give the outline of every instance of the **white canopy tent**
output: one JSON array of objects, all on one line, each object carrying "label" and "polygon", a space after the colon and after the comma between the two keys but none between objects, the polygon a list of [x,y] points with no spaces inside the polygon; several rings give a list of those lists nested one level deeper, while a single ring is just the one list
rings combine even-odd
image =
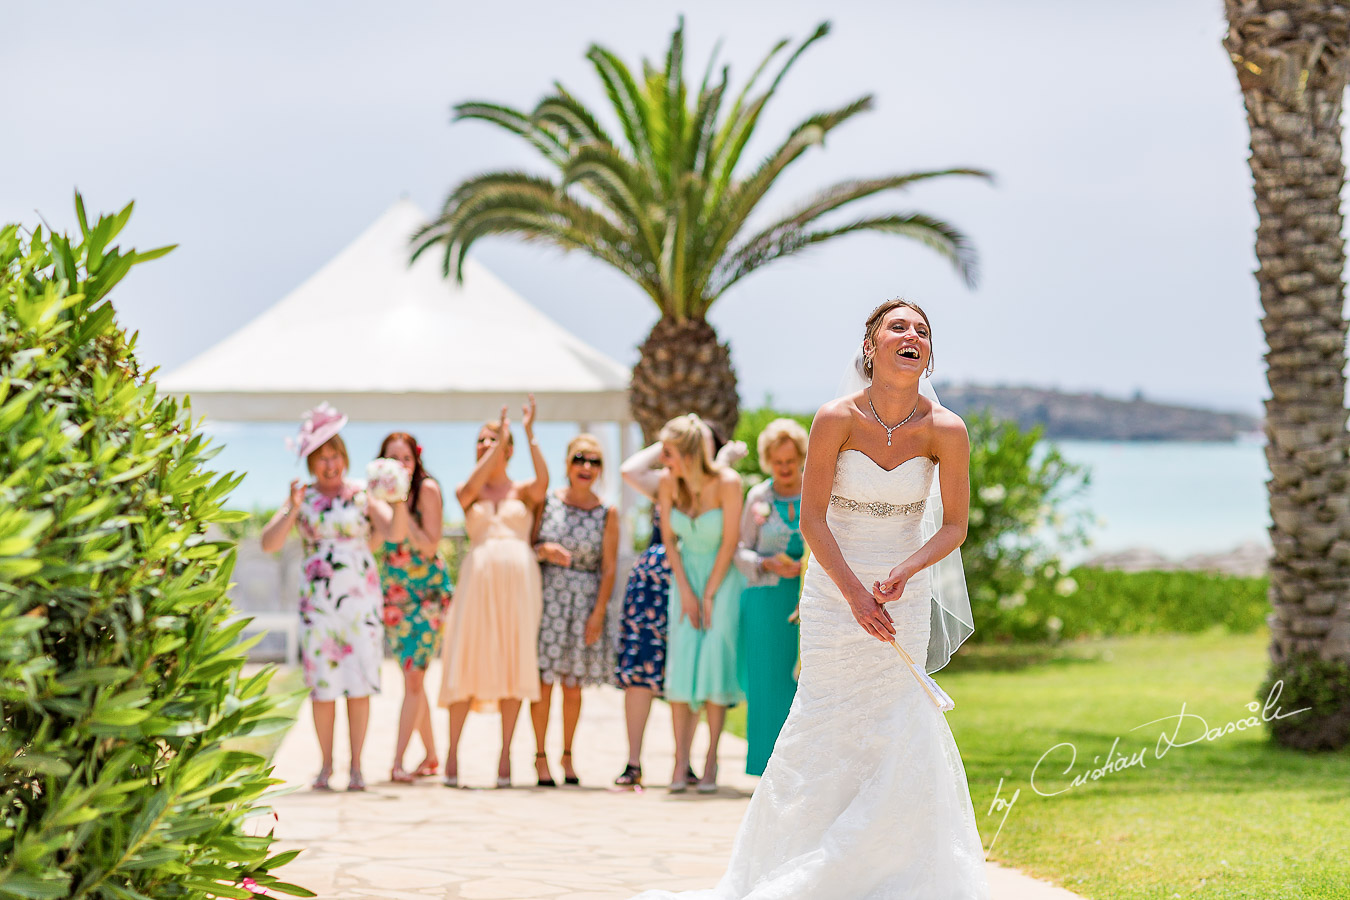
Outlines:
[{"label": "white canopy tent", "polygon": [[303,411],[327,400],[354,420],[404,422],[489,421],[506,405],[515,410],[525,392],[536,393],[540,420],[629,423],[628,369],[595,350],[545,316],[473,259],[466,260],[462,286],[442,276],[440,253],[429,252],[409,266],[409,237],[428,220],[413,202],[401,199],[318,272],[246,325],[160,380],[161,390],[176,396],[191,395],[193,411],[215,420],[296,421]]},{"label": "white canopy tent", "polygon": [[[593,348],[548,318],[473,259],[465,261],[463,285],[442,276],[440,253],[429,252],[409,266],[410,236],[429,220],[415,204],[405,199],[394,204],[357,238],[303,284],[235,332],[159,380],[160,390],[178,397],[190,396],[193,413],[218,421],[297,421],[303,412],[327,400],[354,421],[402,423],[493,421],[507,405],[515,422],[525,393],[535,393],[539,421],[575,422],[588,431],[596,423],[618,424],[620,460],[635,450],[628,400],[629,370]],[[621,504],[625,548],[630,546],[632,491],[624,487]]]}]

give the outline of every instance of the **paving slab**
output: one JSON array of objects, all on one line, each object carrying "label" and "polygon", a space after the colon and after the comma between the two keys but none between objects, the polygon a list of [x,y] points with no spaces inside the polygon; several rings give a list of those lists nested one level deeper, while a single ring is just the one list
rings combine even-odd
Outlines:
[{"label": "paving slab", "polygon": [[[665,790],[674,764],[669,707],[654,703],[644,749],[645,790],[618,790],[611,785],[627,758],[622,692],[608,687],[587,688],[573,756],[581,787],[534,787],[534,738],[526,711],[521,714],[511,750],[513,788],[495,789],[501,723],[498,715],[470,714],[462,737],[459,768],[461,789],[445,788],[435,776],[409,786],[388,781],[401,694],[401,677],[395,664],[387,661],[382,674],[385,692],[373,699],[363,767],[368,791],[346,793],[345,713],[340,702],[334,794],[307,790],[321,760],[307,705],[275,756],[275,775],[298,789],[275,800],[276,817],[256,820],[264,828],[275,827],[279,850],[300,848],[305,851],[279,874],[329,900],[436,898],[443,900],[625,900],[648,888],[679,890],[713,887],[725,869],[734,837],[757,779],[744,774],[746,742],[728,733],[722,740],[719,793],[671,795]],[[987,864],[993,900],[1083,900],[1078,895],[993,862]],[[547,748],[555,776],[561,783],[561,705],[555,700]],[[443,759],[448,729],[447,711],[434,707],[437,749]],[[706,729],[700,725],[694,751],[696,769],[706,750]],[[423,757],[416,737],[405,761],[410,768]],[[433,667],[427,685],[439,685],[438,669]]]}]

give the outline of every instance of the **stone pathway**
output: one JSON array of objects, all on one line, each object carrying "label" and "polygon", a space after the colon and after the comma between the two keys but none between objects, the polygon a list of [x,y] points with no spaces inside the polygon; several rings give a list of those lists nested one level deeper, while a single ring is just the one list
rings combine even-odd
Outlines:
[{"label": "stone pathway", "polygon": [[[402,686],[397,667],[387,662],[383,674],[385,693],[374,700],[364,770],[369,789],[364,793],[346,793],[345,714],[339,713],[336,794],[310,792],[306,787],[319,767],[319,753],[307,707],[276,755],[276,774],[300,789],[275,801],[277,849],[305,848],[305,852],[278,874],[330,900],[437,898],[444,900],[624,900],[649,887],[677,890],[713,887],[724,870],[739,822],[757,779],[744,775],[745,743],[729,734],[722,740],[720,790],[716,795],[670,795],[661,787],[634,793],[609,787],[627,759],[621,693],[609,688],[586,689],[575,751],[581,787],[538,788],[534,786],[534,740],[527,714],[522,712],[512,749],[514,789],[494,789],[500,718],[471,714],[461,742],[459,791],[442,787],[438,776],[407,786],[387,781]],[[1074,900],[1078,895],[988,862],[993,900]],[[671,775],[673,746],[668,708],[658,702],[653,708],[644,755],[646,781],[663,786]],[[555,699],[548,744],[555,777],[561,781],[559,704]],[[434,709],[438,749],[443,756],[448,725],[444,709]],[[700,726],[695,760],[706,751],[706,730]],[[407,761],[410,767],[422,758],[416,737]],[[439,684],[435,670],[427,685]]]}]

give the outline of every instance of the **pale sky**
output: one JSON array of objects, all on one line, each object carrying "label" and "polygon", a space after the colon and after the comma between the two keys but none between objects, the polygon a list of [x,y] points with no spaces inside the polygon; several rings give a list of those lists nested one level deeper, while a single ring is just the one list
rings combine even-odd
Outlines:
[{"label": "pale sky", "polygon": [[[491,169],[542,166],[524,142],[481,123],[448,124],[451,104],[476,98],[531,108],[556,78],[603,112],[603,93],[583,54],[591,41],[607,45],[635,66],[642,55],[660,59],[679,13],[686,16],[688,78],[697,80],[718,37],[738,87],[778,37],[803,38],[826,17],[835,30],[801,59],[771,105],[745,161],[755,163],[799,120],[871,91],[878,108],[835,131],[825,148],[812,150],[767,198],[765,217],[835,180],[962,164],[993,170],[995,185],[953,179],[870,205],[869,209],[919,209],[949,220],[972,236],[982,256],[983,282],[973,293],[932,252],[893,237],[854,237],[767,269],[739,284],[714,307],[710,320],[732,344],[744,402],[755,404],[771,391],[780,406],[807,409],[829,397],[868,310],[888,296],[903,295],[924,304],[932,314],[936,378],[1098,390],[1257,412],[1265,395],[1244,111],[1224,50],[1219,0],[860,2],[527,2],[507,3],[42,3],[6,2],[3,58],[10,99],[0,157],[0,221],[73,223],[71,194],[78,185],[91,210],[112,211],[134,198],[138,208],[124,241],[145,248],[177,241],[179,250],[134,272],[115,295],[124,325],[140,330],[142,356],[167,370],[195,355],[300,284],[404,193],[431,214],[458,180]],[[657,315],[649,300],[601,263],[495,238],[476,245],[475,256],[534,304],[596,347],[628,365]]]}]

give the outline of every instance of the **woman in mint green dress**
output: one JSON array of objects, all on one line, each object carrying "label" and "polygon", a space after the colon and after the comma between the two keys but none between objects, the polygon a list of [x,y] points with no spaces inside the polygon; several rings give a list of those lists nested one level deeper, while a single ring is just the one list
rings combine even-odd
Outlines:
[{"label": "woman in mint green dress", "polygon": [[741,649],[746,676],[747,712],[747,774],[762,775],[795,697],[797,682],[794,676],[799,648],[799,630],[795,615],[801,588],[802,559],[805,549],[799,526],[802,477],[807,441],[806,429],[792,419],[776,419],[761,432],[757,445],[760,469],[772,476],[747,492],[735,564],[748,583],[741,597]]},{"label": "woman in mint green dress", "polygon": [[[667,557],[671,570],[671,582],[665,686],[665,696],[671,705],[676,750],[671,792],[682,792],[696,779],[699,792],[717,791],[717,752],[727,707],[745,701],[737,654],[740,620],[739,599],[744,580],[732,564],[737,545],[742,504],[740,479],[735,472],[713,463],[711,431],[703,421],[692,414],[671,420],[661,431],[661,461],[667,470],[659,483],[657,503],[661,513],[661,532],[668,536]],[[691,746],[700,711],[706,707],[710,743],[702,778],[697,780],[690,766]]]}]

